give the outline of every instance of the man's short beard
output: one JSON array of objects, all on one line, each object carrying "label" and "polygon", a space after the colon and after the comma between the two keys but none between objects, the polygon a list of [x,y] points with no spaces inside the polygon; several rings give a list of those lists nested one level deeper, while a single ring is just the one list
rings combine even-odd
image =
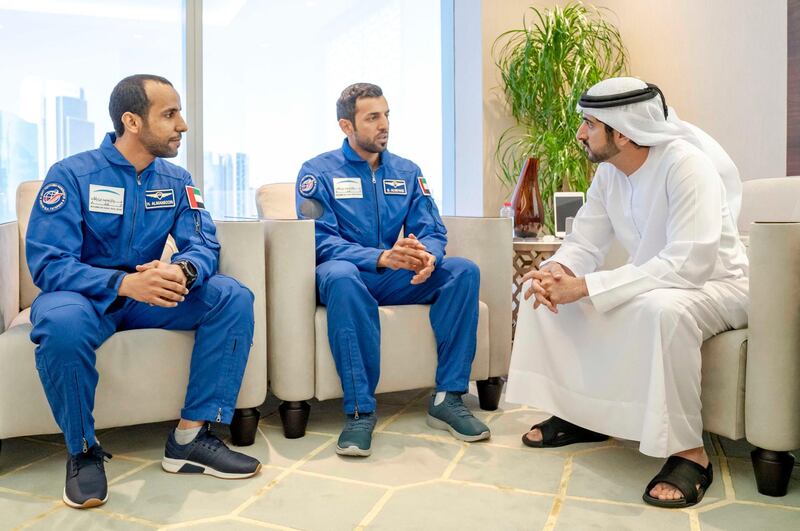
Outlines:
[{"label": "man's short beard", "polygon": [[586,149],[587,158],[593,163],[600,163],[606,161],[620,152],[619,148],[614,144],[613,139],[609,136],[607,136],[607,140],[601,151],[592,151],[589,147],[587,142],[585,140],[583,143]]},{"label": "man's short beard", "polygon": [[388,142],[382,146],[382,147],[368,139],[365,139],[358,134],[357,130],[354,129],[356,143],[358,147],[365,151],[369,153],[381,153],[385,151],[387,147]]},{"label": "man's short beard", "polygon": [[154,135],[152,135],[148,126],[144,124],[140,137],[140,141],[144,148],[153,156],[159,158],[172,158],[176,157],[178,153],[178,149],[171,146],[169,141],[161,143]]}]

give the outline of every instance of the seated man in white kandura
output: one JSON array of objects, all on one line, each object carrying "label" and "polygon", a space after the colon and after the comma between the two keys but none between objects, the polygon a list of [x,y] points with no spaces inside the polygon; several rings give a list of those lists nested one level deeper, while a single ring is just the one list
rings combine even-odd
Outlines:
[{"label": "seated man in white kandura", "polygon": [[[525,274],[524,297],[536,302],[520,305],[506,398],[510,402],[528,404],[557,415],[533,427],[522,439],[527,446],[548,447],[606,439],[608,435],[640,442],[639,450],[646,455],[669,458],[661,471],[647,487],[642,498],[649,504],[665,507],[688,507],[700,501],[712,480],[712,468],[703,447],[700,390],[702,341],[727,329],[742,327],[747,321],[748,261],[735,224],[741,199],[741,185],[735,165],[720,146],[700,129],[678,119],[658,88],[633,78],[612,78],[594,85],[581,98],[578,107],[584,119],[576,135],[591,162],[600,162],[588,192],[587,201],[574,220],[573,230],[556,254],[538,270]],[[627,264],[609,271],[597,271],[615,237],[631,256]]]}]

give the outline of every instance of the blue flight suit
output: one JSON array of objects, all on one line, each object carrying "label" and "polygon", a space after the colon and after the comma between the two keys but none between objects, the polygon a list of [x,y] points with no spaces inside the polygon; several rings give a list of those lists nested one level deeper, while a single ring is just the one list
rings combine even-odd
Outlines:
[{"label": "blue flight suit", "polygon": [[[189,382],[181,418],[230,423],[252,340],[254,325],[252,292],[234,279],[217,274],[219,246],[213,221],[192,193],[193,184],[189,172],[157,157],[138,177],[134,168],[114,146],[115,135],[109,132],[99,149],[75,155],[55,164],[48,173],[31,214],[26,239],[26,257],[35,285],[42,290],[31,306],[32,340],[36,345],[36,366],[55,419],[65,435],[67,450],[73,455],[95,443],[93,410],[97,377],[95,350],[116,331],[145,328],[195,331],[195,343],[192,355]],[[188,260],[199,273],[184,301],[174,308],[158,307],[117,295],[124,274],[134,272],[136,265],[159,259],[169,233],[175,240],[179,250],[171,261]]]},{"label": "blue flight suit", "polygon": [[[345,414],[373,412],[376,408],[375,391],[379,380],[380,330],[378,307],[382,305],[431,304],[430,321],[437,341],[438,365],[436,376],[437,391],[466,392],[476,347],[480,274],[476,264],[462,258],[445,258],[446,231],[419,167],[412,162],[385,151],[381,154],[381,166],[375,171],[351,148],[346,138],[341,149],[325,153],[303,164],[297,179],[296,200],[298,218],[315,220],[316,246],[316,279],[319,301],[328,308],[328,337],[343,388]],[[382,252],[393,247],[402,229],[405,235],[414,234],[436,258],[435,270],[426,282],[411,286],[412,271],[377,268],[377,261]]]}]

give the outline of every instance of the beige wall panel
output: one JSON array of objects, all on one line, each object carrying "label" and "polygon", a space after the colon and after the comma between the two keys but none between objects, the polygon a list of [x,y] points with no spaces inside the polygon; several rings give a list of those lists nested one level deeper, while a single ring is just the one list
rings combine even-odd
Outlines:
[{"label": "beige wall panel", "polygon": [[[629,52],[631,74],[659,85],[680,117],[703,128],[723,145],[739,167],[743,180],[785,176],[786,161],[787,67],[787,0],[756,1],[752,0],[601,0],[593,4],[610,8],[617,15],[617,23]],[[529,6],[548,7],[557,4],[551,1],[483,0],[484,80],[484,214],[495,217],[507,193],[497,181],[494,151],[499,136],[513,121],[505,110],[499,85],[499,74],[491,56],[492,42],[504,31],[521,26],[522,17]]]}]

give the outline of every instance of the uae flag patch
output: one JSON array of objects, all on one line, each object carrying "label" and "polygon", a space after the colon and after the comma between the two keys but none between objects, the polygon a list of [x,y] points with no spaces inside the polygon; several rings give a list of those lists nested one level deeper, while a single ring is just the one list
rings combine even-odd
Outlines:
[{"label": "uae flag patch", "polygon": [[198,188],[191,186],[186,186],[186,192],[188,201],[191,209],[199,210],[200,209],[205,209],[204,202],[201,192]]},{"label": "uae flag patch", "polygon": [[424,196],[430,196],[431,194],[430,190],[428,187],[425,177],[421,176],[418,177],[418,182],[422,192]]}]

